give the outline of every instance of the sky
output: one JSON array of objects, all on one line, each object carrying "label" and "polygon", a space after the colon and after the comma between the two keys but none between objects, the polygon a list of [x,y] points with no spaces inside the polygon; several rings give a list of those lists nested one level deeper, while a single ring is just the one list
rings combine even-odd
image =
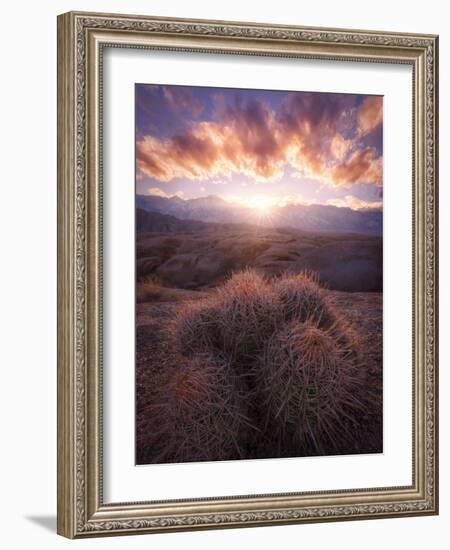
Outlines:
[{"label": "sky", "polygon": [[382,138],[382,97],[376,96],[296,91],[279,91],[141,84],[136,84],[136,193],[187,199],[215,195],[235,204],[262,209],[289,204],[328,204],[355,209],[382,208],[382,173],[383,161]]}]

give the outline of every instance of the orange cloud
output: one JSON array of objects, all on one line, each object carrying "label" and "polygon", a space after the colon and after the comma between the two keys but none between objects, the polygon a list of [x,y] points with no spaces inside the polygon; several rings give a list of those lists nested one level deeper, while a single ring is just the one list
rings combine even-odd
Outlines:
[{"label": "orange cloud", "polygon": [[362,134],[366,134],[373,130],[380,125],[382,121],[383,109],[382,97],[378,96],[370,96],[365,99],[359,108],[357,113],[358,125]]},{"label": "orange cloud", "polygon": [[325,177],[335,184],[335,186],[340,186],[347,187],[353,184],[362,182],[381,186],[382,182],[382,157],[375,158],[375,150],[372,148],[367,148],[362,150],[358,150],[353,153],[348,160],[334,166],[329,169]]},{"label": "orange cloud", "polygon": [[352,140],[343,138],[341,134],[336,134],[333,138],[331,142],[331,151],[334,157],[339,161],[343,161],[351,147],[352,143]]}]

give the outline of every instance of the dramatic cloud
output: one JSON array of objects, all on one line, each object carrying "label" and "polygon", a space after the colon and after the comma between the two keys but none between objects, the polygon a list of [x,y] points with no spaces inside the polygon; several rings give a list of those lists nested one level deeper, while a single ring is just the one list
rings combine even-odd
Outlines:
[{"label": "dramatic cloud", "polygon": [[209,180],[242,174],[260,182],[281,179],[289,165],[301,175],[318,180],[328,185],[345,188],[357,183],[365,183],[382,186],[382,162],[381,149],[364,142],[366,136],[382,123],[382,99],[378,97],[367,97],[361,102],[359,96],[344,94],[333,94],[285,92],[282,101],[274,105],[272,96],[265,98],[236,94],[228,99],[222,95],[216,100],[214,111],[202,115],[203,120],[195,120],[201,113],[199,101],[184,88],[162,87],[162,98],[172,111],[178,108],[190,109],[193,120],[171,135],[153,133],[139,136],[136,145],[136,161],[139,174],[164,182],[179,178],[191,180]]},{"label": "dramatic cloud", "polygon": [[146,175],[162,181],[169,181],[175,178],[202,179],[225,175],[235,172],[242,173],[258,180],[271,179],[281,176],[286,159],[282,148],[277,149],[274,138],[270,138],[274,144],[266,143],[262,134],[244,126],[251,122],[240,119],[222,125],[212,122],[200,122],[191,129],[183,134],[176,135],[167,140],[163,140],[150,136],[145,136],[136,143],[137,168]]}]

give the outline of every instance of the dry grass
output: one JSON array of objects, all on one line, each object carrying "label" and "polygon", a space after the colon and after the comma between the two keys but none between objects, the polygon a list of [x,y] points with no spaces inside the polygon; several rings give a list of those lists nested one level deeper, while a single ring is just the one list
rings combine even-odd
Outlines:
[{"label": "dry grass", "polygon": [[137,282],[136,287],[136,302],[138,303],[147,302],[152,300],[159,299],[163,285],[161,279],[155,275],[149,275],[142,278]]}]

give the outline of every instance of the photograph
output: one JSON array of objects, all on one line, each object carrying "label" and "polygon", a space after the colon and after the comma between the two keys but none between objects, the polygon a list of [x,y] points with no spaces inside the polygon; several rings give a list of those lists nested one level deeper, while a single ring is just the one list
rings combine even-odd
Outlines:
[{"label": "photograph", "polygon": [[379,95],[332,93],[324,91],[248,89],[156,84],[135,83],[135,461],[137,465],[383,453],[383,97]]},{"label": "photograph", "polygon": [[438,423],[438,205],[439,35],[425,25],[421,33],[404,27],[403,13],[396,28],[377,30],[335,19],[336,26],[285,23],[277,5],[278,22],[194,18],[158,15],[69,11],[58,16],[57,73],[57,404],[57,533],[70,539],[123,535],[270,526],[438,515],[439,510]]}]

